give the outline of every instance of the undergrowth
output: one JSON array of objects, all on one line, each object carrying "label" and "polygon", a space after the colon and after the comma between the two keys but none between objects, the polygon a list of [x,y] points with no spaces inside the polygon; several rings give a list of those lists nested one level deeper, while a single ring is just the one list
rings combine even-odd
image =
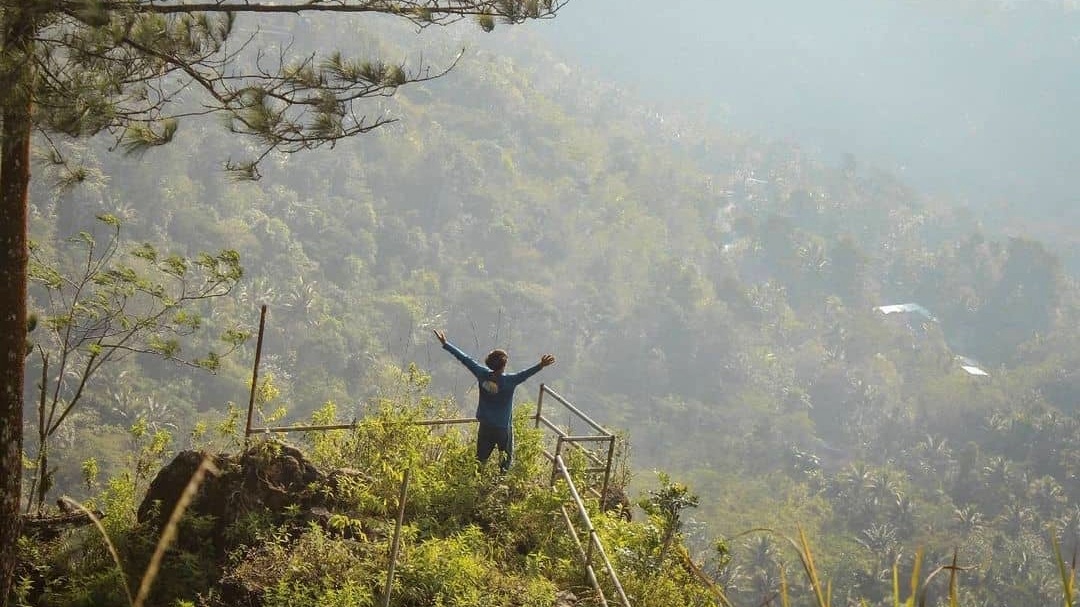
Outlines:
[{"label": "undergrowth", "polygon": [[[552,467],[543,454],[544,438],[524,412],[515,417],[515,464],[506,475],[492,461],[480,466],[475,459],[472,426],[416,425],[416,421],[459,417],[449,402],[427,396],[424,378],[411,369],[404,374],[404,394],[375,403],[354,429],[312,433],[305,435],[304,454],[326,477],[304,491],[324,507],[289,506],[278,512],[251,506],[224,525],[198,510],[201,477],[193,479],[178,505],[163,528],[135,518],[138,475],[122,475],[109,481],[92,503],[104,508],[104,519],[48,541],[21,541],[19,577],[12,603],[21,606],[126,606],[223,607],[227,605],[381,607],[387,598],[390,607],[552,607],[560,596],[578,607],[596,607],[602,601],[586,578],[579,554],[587,549],[608,605],[619,605],[618,592],[596,548],[579,548],[566,530],[564,506],[585,545],[590,538],[561,480],[551,487]],[[687,487],[660,473],[656,487],[640,498],[637,521],[600,511],[597,499],[586,500],[594,529],[630,603],[637,607],[732,606],[724,571],[736,566],[725,541],[716,542],[710,555],[692,554],[684,540],[686,513],[699,503]],[[761,597],[754,605],[885,606],[847,597],[839,599],[817,561],[811,541],[801,528],[790,534],[760,528],[747,533],[775,538],[792,558],[783,561],[777,590]],[[956,561],[931,567],[919,552],[903,576],[898,562],[892,570],[891,607],[960,606],[962,594],[958,590],[965,568]],[[410,471],[400,552],[388,598],[384,593],[404,471]],[[1076,556],[1069,560],[1054,541],[1064,607],[1075,607]],[[252,465],[268,465],[286,449],[280,439],[268,435],[246,445]],[[335,406],[330,402],[311,417],[314,425],[342,423]],[[587,486],[584,457],[566,454],[576,485]],[[199,474],[214,471],[207,457]]]}]

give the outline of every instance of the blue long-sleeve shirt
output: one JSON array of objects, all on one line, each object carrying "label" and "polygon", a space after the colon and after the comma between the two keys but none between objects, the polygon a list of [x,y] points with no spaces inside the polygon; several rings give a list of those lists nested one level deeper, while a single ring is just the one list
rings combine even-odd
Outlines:
[{"label": "blue long-sleeve shirt", "polygon": [[473,359],[448,341],[442,347],[452,354],[473,373],[477,380],[479,394],[476,418],[482,423],[501,428],[510,428],[512,419],[513,393],[516,387],[541,370],[542,366],[540,363],[517,373],[497,374],[491,369]]}]

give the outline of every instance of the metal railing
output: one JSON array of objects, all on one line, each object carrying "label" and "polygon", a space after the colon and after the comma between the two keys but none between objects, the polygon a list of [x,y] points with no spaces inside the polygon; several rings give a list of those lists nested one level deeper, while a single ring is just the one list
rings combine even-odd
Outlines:
[{"label": "metal railing", "polygon": [[[594,551],[598,556],[602,567],[613,587],[621,607],[632,607],[606,554],[581,495],[563,458],[563,445],[569,445],[584,454],[587,463],[582,472],[589,474],[603,474],[600,491],[589,485],[586,490],[600,499],[601,509],[608,498],[608,487],[611,477],[616,437],[547,385],[541,384],[536,409],[535,424],[538,429],[542,426],[555,434],[556,441],[553,453],[545,449],[541,452],[553,464],[550,485],[554,488],[560,477],[566,482],[573,504],[588,536],[584,543],[565,504],[559,508],[577,550],[587,577],[603,607],[607,607],[608,603],[598,579],[593,565]],[[545,394],[555,400],[573,417],[585,423],[596,434],[571,434],[545,416],[543,407]],[[599,450],[589,449],[585,444],[602,444]]]},{"label": "metal railing", "polygon": [[[538,429],[542,426],[556,434],[556,442],[554,452],[543,449],[543,455],[553,464],[552,479],[553,485],[558,473],[554,465],[558,457],[562,455],[563,445],[570,445],[583,453],[590,465],[582,471],[588,474],[603,474],[600,491],[589,485],[586,490],[602,501],[607,499],[608,485],[610,480],[616,439],[615,435],[601,426],[567,400],[545,384],[541,384],[536,409],[535,424]],[[550,396],[575,418],[581,421],[594,430],[597,434],[579,435],[572,435],[545,416],[543,406],[545,393]],[[600,453],[607,456],[602,458],[592,449],[587,448],[581,443],[604,443],[600,449]]]},{"label": "metal railing", "polygon": [[[562,515],[579,554],[588,579],[596,592],[602,606],[607,607],[608,603],[597,577],[592,562],[594,549],[599,558],[602,566],[614,588],[621,607],[631,607],[628,599],[605,551],[579,492],[563,460],[561,455],[555,455],[553,464],[556,472],[566,483],[580,519],[588,535],[588,543],[584,546],[565,505],[560,506]],[[556,484],[557,479],[553,479],[552,486]]]},{"label": "metal railing", "polygon": [[[261,427],[248,427],[246,438],[253,434],[270,433],[308,432],[338,430],[353,430],[359,428],[359,422],[352,422],[347,424],[323,425],[316,425],[304,426],[300,425],[275,427],[273,426]],[[476,418],[452,418],[448,419],[410,420],[401,422],[409,425],[424,426],[452,425],[477,423]]]},{"label": "metal railing", "polygon": [[[254,434],[299,432],[312,432],[338,430],[355,430],[360,426],[356,420],[347,424],[274,426],[252,427],[252,421],[255,404],[264,335],[267,310],[267,305],[261,305],[259,328],[249,398],[245,428],[245,442]],[[452,418],[448,419],[418,420],[408,420],[407,424],[422,426],[436,426],[478,423],[475,418]]]}]

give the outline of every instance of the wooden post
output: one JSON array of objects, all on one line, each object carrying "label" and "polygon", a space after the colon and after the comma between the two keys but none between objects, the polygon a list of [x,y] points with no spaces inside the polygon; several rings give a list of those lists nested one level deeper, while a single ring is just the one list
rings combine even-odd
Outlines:
[{"label": "wooden post", "polygon": [[245,430],[245,446],[251,433],[253,409],[257,388],[258,372],[260,363],[264,334],[267,305],[263,303],[261,310],[258,336],[251,385]]}]

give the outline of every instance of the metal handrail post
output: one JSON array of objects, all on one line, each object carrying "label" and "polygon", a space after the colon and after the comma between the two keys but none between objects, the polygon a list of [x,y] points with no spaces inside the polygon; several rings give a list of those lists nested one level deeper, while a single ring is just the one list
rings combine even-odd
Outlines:
[{"label": "metal handrail post", "polygon": [[561,450],[563,442],[563,437],[559,436],[557,439],[556,449],[552,457],[553,468],[551,477],[550,486],[554,487],[558,472],[558,466],[561,459]]},{"label": "metal handrail post", "polygon": [[590,540],[586,548],[586,565],[591,565],[591,556],[593,537],[596,533],[582,499],[576,488],[561,456],[557,455],[555,465],[558,470],[566,481],[573,500],[578,510],[579,515],[586,524]]},{"label": "metal handrail post", "polygon": [[541,413],[542,409],[543,396],[545,391],[545,384],[541,383],[538,396],[535,417],[535,427],[539,429],[540,422],[542,417]]},{"label": "metal handrail post", "polygon": [[601,556],[604,566],[623,605],[627,607],[630,607],[630,602],[624,591],[610,562],[598,538],[594,536],[593,540],[596,544],[597,549]]},{"label": "metal handrail post", "polygon": [[604,509],[605,505],[604,501],[607,499],[609,481],[611,474],[612,463],[614,454],[615,440],[615,436],[610,437],[608,452],[607,465],[604,474],[604,476],[601,493],[601,508]]}]

